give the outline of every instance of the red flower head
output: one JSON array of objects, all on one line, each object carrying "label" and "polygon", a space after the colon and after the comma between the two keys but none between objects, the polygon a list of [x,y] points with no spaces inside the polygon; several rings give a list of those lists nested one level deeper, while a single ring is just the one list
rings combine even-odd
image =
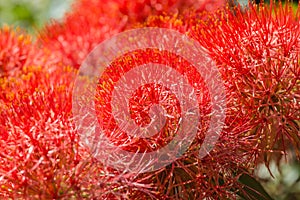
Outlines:
[{"label": "red flower head", "polygon": [[42,32],[39,37],[39,41],[54,54],[62,60],[64,64],[73,66],[78,69],[81,63],[90,51],[99,43],[115,34],[120,32],[128,28],[132,28],[137,23],[143,22],[149,15],[167,13],[175,13],[182,12],[187,9],[210,10],[226,3],[222,0],[218,1],[186,0],[143,0],[139,1],[123,0],[104,1],[100,0],[80,0],[75,2],[72,8],[72,12],[68,13],[64,18],[62,23],[55,22],[47,26]]},{"label": "red flower head", "polygon": [[10,28],[6,26],[4,26],[0,31],[0,76],[4,76],[9,75],[15,73],[15,71],[20,70],[22,67],[30,62],[30,56],[33,52],[34,48],[31,42],[31,38],[30,36],[25,34],[19,29],[15,31],[14,31]]},{"label": "red flower head", "polygon": [[[201,118],[197,132],[196,137],[186,153],[181,157],[165,167],[153,172],[142,173],[136,176],[138,181],[125,183],[133,185],[137,183],[149,186],[139,190],[119,190],[120,194],[127,191],[129,199],[149,198],[158,199],[171,199],[236,198],[235,191],[242,190],[240,184],[237,180],[244,167],[248,169],[250,165],[246,162],[249,157],[248,153],[252,147],[247,137],[242,137],[251,127],[247,123],[250,119],[247,113],[243,113],[243,109],[232,106],[234,102],[230,100],[224,127],[220,137],[214,149],[203,159],[199,159],[199,150],[203,144],[206,132],[209,128],[212,113],[211,97],[204,81],[193,65],[180,56],[162,50],[149,48],[150,49],[136,50],[114,60],[100,78],[95,99],[95,107],[100,125],[105,134],[113,144],[127,151],[135,153],[145,153],[156,151],[169,144],[178,132],[178,125],[184,114],[181,110],[177,96],[168,89],[159,84],[150,83],[141,86],[130,96],[128,108],[131,118],[139,126],[144,127],[150,123],[150,108],[157,103],[162,106],[166,112],[166,122],[163,128],[151,137],[141,138],[137,135],[131,136],[123,129],[127,124],[118,123],[116,117],[119,113],[113,113],[112,98],[113,94],[116,90],[118,81],[131,70],[146,63],[155,63],[171,67],[188,79],[190,85],[194,86],[198,101]],[[185,18],[165,16],[153,16],[143,25],[148,27],[158,26],[171,28],[186,32],[190,30],[187,24],[191,21],[198,21],[192,17],[198,15],[194,13],[185,22]],[[136,74],[146,81],[147,77],[154,76],[152,73],[142,73]],[[130,93],[127,87],[123,85],[120,97],[126,93]],[[119,106],[120,114],[128,107]],[[105,146],[101,145],[97,148],[105,149]],[[133,77],[127,79],[134,82]],[[166,77],[161,75],[162,80]],[[182,94],[188,96],[193,94]]]},{"label": "red flower head", "polygon": [[300,154],[300,128],[299,124],[300,114],[300,36],[299,7],[295,13],[289,5],[290,4],[275,6],[273,2],[269,5],[262,4],[259,6],[249,4],[249,9],[243,11],[239,6],[232,11],[228,9],[211,17],[209,21],[204,23],[198,23],[193,29],[190,35],[198,40],[208,51],[211,56],[218,64],[224,79],[229,90],[227,94],[232,94],[232,105],[240,109],[250,117],[250,123],[253,128],[245,133],[245,136],[251,138],[254,157],[262,159],[267,163],[276,155],[280,155],[285,154],[288,149],[293,148],[296,152],[299,158]]},{"label": "red flower head", "polygon": [[0,193],[7,198],[59,198],[60,193],[66,195],[68,190],[76,190],[72,181],[78,180],[74,176],[76,173],[75,168],[81,156],[79,150],[78,141],[70,115],[70,100],[71,93],[72,73],[62,70],[51,73],[41,70],[41,67],[23,67],[21,74],[6,78],[0,78],[0,84],[1,89],[0,98],[0,120],[1,134],[0,147],[1,151],[0,156]]},{"label": "red flower head", "polygon": [[26,34],[26,33],[18,28],[15,30],[5,25],[0,31],[0,76],[13,76],[21,72],[22,68],[26,66],[33,66],[31,65],[39,66],[43,65],[45,67],[49,68],[53,65],[59,61],[54,57],[47,50],[38,48],[32,41],[31,36]]},{"label": "red flower head", "polygon": [[[12,77],[0,77],[0,163],[0,193],[2,198],[33,199],[60,199],[101,198],[117,199],[116,197],[122,197],[121,193],[115,191],[119,188],[143,188],[143,183],[138,187],[134,187],[134,184],[125,186],[122,181],[126,180],[123,175],[119,175],[112,170],[107,168],[93,158],[80,143],[80,139],[73,121],[72,112],[72,91],[74,79],[76,75],[75,71],[69,67],[60,68],[62,67],[53,68],[50,72],[40,67],[23,67],[20,73],[16,74]],[[135,177],[130,177],[130,180],[138,185],[139,180],[135,181]]]},{"label": "red flower head", "polygon": [[76,75],[75,71],[69,67],[61,67],[53,68],[50,72],[40,67],[23,67],[21,73],[17,74],[13,77],[1,77],[0,80],[0,157],[0,193],[2,198],[33,199],[42,199],[99,198],[104,197],[114,199],[119,195],[114,193],[114,189],[121,185],[116,174],[112,174],[112,170],[108,169],[91,157],[90,153],[82,146],[73,121],[72,112],[72,91],[74,79]]},{"label": "red flower head", "polygon": [[[294,149],[299,150],[300,140],[299,130],[300,102],[300,36],[299,12],[295,15],[287,6],[276,8],[263,5],[258,8],[250,4],[248,10],[226,8],[205,16],[201,11],[205,8],[197,1],[151,1],[146,0],[137,2],[116,0],[112,1],[92,1],[82,0],[73,6],[74,11],[66,16],[63,24],[55,23],[47,28],[40,38],[46,48],[40,51],[45,57],[29,56],[35,47],[26,46],[28,40],[22,36],[18,38],[4,28],[0,35],[0,39],[11,41],[17,45],[0,51],[1,72],[12,76],[0,77],[0,136],[0,193],[7,198],[66,199],[78,198],[115,199],[235,199],[244,189],[238,180],[240,175],[254,166],[253,160],[265,156],[267,164],[274,152],[284,153],[290,144]],[[147,83],[137,88],[129,98],[128,112],[137,126],[146,127],[151,121],[151,107],[159,103],[164,108],[166,120],[163,127],[152,137],[142,138],[126,134],[117,122],[118,112],[112,113],[112,95],[120,78],[132,69],[146,63],[166,65],[187,79],[194,92],[185,95],[196,96],[197,108],[201,116],[198,124],[189,124],[198,131],[188,148],[182,156],[169,164],[157,170],[140,173],[121,172],[103,164],[92,157],[98,152],[88,152],[82,145],[72,110],[74,98],[72,92],[76,70],[92,48],[113,34],[134,27],[137,22],[146,27],[158,26],[175,29],[190,36],[201,44],[217,65],[223,79],[226,92],[226,118],[222,124],[222,131],[213,149],[203,158],[199,158],[199,151],[204,145],[205,137],[213,115],[212,96],[204,79],[191,63],[178,55],[163,50],[151,48],[132,51],[115,59],[99,78],[96,93],[92,98],[97,120],[110,142],[128,152],[141,153],[153,152],[167,145],[176,135],[178,131],[177,126],[183,115],[193,113],[193,109],[183,114],[179,99],[172,90],[158,83]],[[63,67],[47,57],[48,50],[70,67]],[[47,62],[41,66],[34,67],[38,57]],[[182,11],[187,7],[192,7],[196,10],[190,13]],[[183,143],[189,132],[186,130],[181,141]],[[164,12],[177,14],[152,16]],[[142,77],[153,75],[145,72]],[[173,146],[180,149],[181,143]],[[17,55],[15,59],[8,55]],[[125,86],[122,91],[128,91]]]}]

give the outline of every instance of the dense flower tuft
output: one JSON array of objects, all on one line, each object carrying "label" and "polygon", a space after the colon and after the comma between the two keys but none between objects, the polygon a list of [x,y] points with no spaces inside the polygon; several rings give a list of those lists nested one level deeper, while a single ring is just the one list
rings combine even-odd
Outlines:
[{"label": "dense flower tuft", "polygon": [[4,26],[0,31],[0,76],[6,76],[14,73],[22,68],[22,67],[30,62],[30,57],[34,50],[30,36],[24,33],[19,29],[15,30],[7,26]]},{"label": "dense flower tuft", "polygon": [[18,28],[14,29],[8,26],[3,26],[0,30],[0,77],[14,76],[18,74],[22,73],[22,69],[25,67],[36,66],[42,66],[51,72],[51,68],[56,65],[62,62],[51,52],[43,47],[38,47],[35,42],[32,41],[32,37],[25,32],[25,31]]},{"label": "dense flower tuft", "polygon": [[[76,181],[76,173],[75,168],[82,154],[79,152],[78,139],[70,117],[71,85],[71,80],[75,76],[65,70],[61,70],[51,74],[42,70],[41,67],[24,67],[21,74],[10,77],[0,79],[1,84],[0,103],[1,117],[0,122],[2,139],[0,142],[1,153],[0,154],[0,186],[1,194],[6,197],[15,198],[59,198],[61,194],[67,195],[66,191],[70,190],[69,195],[77,189],[73,187],[72,181]],[[56,184],[52,184],[54,180]]]},{"label": "dense flower tuft", "polygon": [[153,15],[167,13],[180,13],[188,9],[197,9],[201,11],[207,10],[212,11],[226,3],[222,0],[218,1],[212,0],[202,1],[204,0],[166,0],[150,0],[135,1],[127,0],[115,0],[111,1],[107,0],[104,1],[100,0],[80,0],[75,2],[72,8],[72,12],[68,13],[64,18],[62,23],[58,22],[54,22],[46,26],[39,36],[39,42],[62,60],[65,65],[69,65],[78,68],[89,52],[99,43],[115,34],[130,28],[135,27],[135,24],[144,22],[147,17]]},{"label": "dense flower tuft", "polygon": [[[119,127],[114,118],[117,114],[112,115],[112,108],[111,104],[106,102],[112,102],[112,93],[116,84],[125,73],[134,68],[146,63],[156,63],[166,65],[176,70],[183,76],[187,78],[189,82],[193,87],[197,96],[199,109],[201,116],[201,120],[196,138],[193,142],[188,151],[179,159],[167,166],[154,172],[139,174],[138,179],[141,183],[152,186],[143,190],[143,195],[145,199],[149,198],[158,199],[188,199],[219,198],[236,198],[234,191],[241,189],[241,185],[236,181],[241,173],[250,166],[246,160],[251,156],[247,154],[251,148],[248,138],[241,136],[251,128],[247,122],[250,120],[247,114],[243,114],[239,108],[230,107],[227,111],[227,118],[222,132],[218,142],[212,151],[203,159],[199,159],[199,150],[202,144],[209,126],[211,113],[210,96],[206,85],[202,77],[193,66],[184,59],[174,54],[156,49],[147,49],[145,50],[139,50],[126,54],[112,62],[110,66],[102,75],[99,82],[95,103],[100,125],[111,142],[127,151],[141,153],[155,151],[162,148],[169,143],[178,132],[178,127],[183,115],[177,97],[170,91],[158,84],[149,84],[139,87],[132,95],[129,101],[129,110],[131,117],[140,127],[149,124],[149,108],[155,104],[161,105],[167,113],[165,126],[153,136],[145,138],[139,138],[134,136],[130,136]],[[130,199],[139,199],[142,193],[136,191],[129,194]],[[167,24],[170,18],[159,17],[159,20],[165,20],[161,25]],[[153,74],[143,73],[140,77],[152,76]],[[126,93],[126,85],[123,85],[122,92]],[[152,26],[149,20],[147,25]],[[175,20],[177,24],[184,24],[179,22]],[[152,189],[156,193],[150,193]],[[97,148],[106,148],[102,146]],[[178,151],[175,147],[174,151]]]},{"label": "dense flower tuft", "polygon": [[[251,172],[258,162],[263,162],[268,166],[271,160],[287,154],[291,148],[300,157],[300,7],[295,13],[288,5],[263,4],[257,5],[249,4],[248,9],[226,7],[216,10],[225,1],[177,0],[143,0],[139,1],[119,0],[79,0],[73,6],[72,12],[66,15],[61,23],[55,22],[47,26],[39,36],[37,43],[32,43],[31,38],[19,30],[3,27],[0,32],[0,196],[7,199],[217,199],[237,199],[238,195],[247,197],[249,189],[241,183],[240,175]],[[226,117],[220,137],[212,150],[203,158],[198,157],[210,123],[212,112],[211,98],[205,81],[191,63],[177,55],[154,48],[136,50],[114,60],[99,79],[95,99],[95,109],[99,123],[105,134],[111,142],[129,152],[142,153],[154,151],[167,145],[177,133],[178,124],[182,117],[181,108],[175,94],[163,85],[151,83],[139,87],[130,97],[128,106],[131,119],[139,126],[145,126],[150,123],[150,107],[158,103],[164,108],[166,120],[165,126],[152,137],[142,138],[128,135],[118,125],[111,107],[112,94],[119,79],[129,70],[146,63],[153,63],[166,65],[184,76],[195,91],[201,116],[196,136],[187,150],[182,156],[170,164],[153,172],[135,173],[128,171],[122,172],[107,166],[97,160],[92,149],[88,149],[82,143],[72,111],[72,92],[75,79],[78,74],[77,70],[88,53],[100,42],[121,31],[139,26],[148,27],[161,27],[174,29],[189,36],[200,43],[215,62],[221,74],[226,91]],[[145,77],[151,73],[139,74]],[[128,91],[123,87],[122,92]]]},{"label": "dense flower tuft", "polygon": [[276,6],[272,3],[269,5],[262,4],[258,6],[249,4],[249,10],[243,11],[240,7],[236,7],[233,11],[226,10],[211,17],[208,22],[198,23],[193,29],[190,35],[195,38],[206,48],[213,59],[217,62],[229,89],[228,94],[233,93],[233,106],[241,108],[243,113],[247,113],[250,117],[253,128],[244,135],[252,139],[253,153],[255,157],[268,163],[276,155],[281,155],[286,153],[287,149],[293,148],[299,157],[300,141],[300,128],[299,124],[300,116],[300,35],[299,8],[295,13],[289,5],[290,4]]}]

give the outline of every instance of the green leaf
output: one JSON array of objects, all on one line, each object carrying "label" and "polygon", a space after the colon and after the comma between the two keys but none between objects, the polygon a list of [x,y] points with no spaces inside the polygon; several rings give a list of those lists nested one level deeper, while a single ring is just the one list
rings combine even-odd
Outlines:
[{"label": "green leaf", "polygon": [[238,192],[238,195],[244,199],[247,200],[273,200],[271,196],[267,193],[261,184],[254,178],[248,174],[244,173],[239,177],[238,181],[244,185],[244,186],[243,190]]}]

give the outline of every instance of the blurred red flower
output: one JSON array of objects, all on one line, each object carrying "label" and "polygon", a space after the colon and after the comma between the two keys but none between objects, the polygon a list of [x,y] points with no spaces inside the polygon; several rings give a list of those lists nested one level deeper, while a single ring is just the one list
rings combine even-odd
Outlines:
[{"label": "blurred red flower", "polygon": [[115,34],[135,26],[135,24],[144,22],[147,17],[151,15],[157,15],[165,13],[181,13],[188,9],[197,9],[200,11],[212,11],[225,4],[225,0],[218,1],[214,0],[145,0],[134,1],[128,0],[80,0],[75,2],[70,13],[66,14],[66,15],[62,22],[54,22],[46,26],[39,36],[39,42],[62,60],[64,64],[79,68],[81,63],[90,51],[99,43]]},{"label": "blurred red flower", "polygon": [[0,76],[13,76],[21,72],[23,67],[35,65],[36,66],[42,66],[45,68],[51,69],[52,65],[58,64],[59,60],[53,56],[51,52],[47,50],[42,47],[37,47],[37,45],[32,41],[32,37],[25,32],[25,31],[18,28],[14,29],[8,26],[3,26],[0,30]]},{"label": "blurred red flower", "polygon": [[20,70],[22,67],[30,62],[30,55],[34,52],[34,48],[31,42],[31,37],[28,35],[22,32],[20,29],[14,30],[7,26],[4,26],[0,31],[0,76],[6,76],[15,73],[15,71]]}]

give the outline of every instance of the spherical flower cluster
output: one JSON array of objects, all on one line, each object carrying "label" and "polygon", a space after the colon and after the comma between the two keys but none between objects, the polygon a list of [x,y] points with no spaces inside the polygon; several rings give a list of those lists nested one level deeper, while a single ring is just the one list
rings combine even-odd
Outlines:
[{"label": "spherical flower cluster", "polygon": [[51,70],[51,72],[40,67],[23,67],[20,73],[13,76],[0,78],[1,89],[0,96],[0,147],[1,151],[0,156],[0,190],[1,198],[32,199],[65,199],[96,198],[106,197],[109,198],[115,198],[114,189],[121,185],[118,183],[119,179],[116,174],[112,174],[113,170],[108,169],[91,156],[87,149],[82,146],[80,139],[73,121],[72,112],[72,91],[74,79],[76,75],[76,71],[69,67],[58,67]]},{"label": "spherical flower cluster", "polygon": [[[24,67],[21,74],[6,78],[1,78],[1,93],[0,97],[1,119],[0,123],[2,140],[0,144],[1,152],[0,179],[1,191],[6,197],[19,198],[26,198],[31,196],[33,198],[58,198],[60,192],[66,194],[69,189],[74,190],[71,186],[71,182],[76,180],[74,167],[78,164],[80,156],[76,133],[71,121],[70,114],[70,102],[71,89],[70,85],[72,76],[62,70],[58,72],[51,74],[44,71],[39,67]],[[53,180],[57,183],[52,185]]]},{"label": "spherical flower cluster", "polygon": [[300,101],[300,69],[299,65],[300,53],[300,33],[299,10],[295,13],[289,5],[283,6],[280,3],[277,8],[272,2],[270,5],[250,6],[249,10],[243,12],[240,8],[236,8],[233,12],[221,12],[212,17],[209,22],[203,23],[198,23],[193,29],[190,35],[198,40],[208,51],[219,66],[229,90],[228,94],[233,93],[232,106],[240,107],[242,112],[248,114],[253,128],[246,132],[245,136],[252,138],[254,155],[256,159],[268,163],[274,156],[286,154],[286,151],[292,148],[299,158],[300,137],[299,133]]}]

